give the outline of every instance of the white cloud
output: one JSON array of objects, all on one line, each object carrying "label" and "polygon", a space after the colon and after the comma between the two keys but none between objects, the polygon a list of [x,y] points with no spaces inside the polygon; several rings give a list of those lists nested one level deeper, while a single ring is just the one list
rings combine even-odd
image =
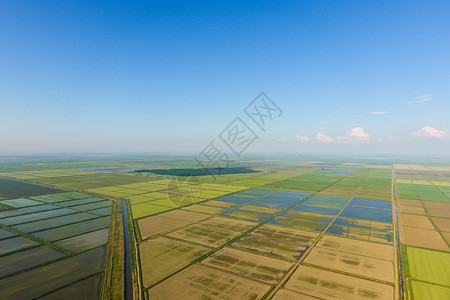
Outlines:
[{"label": "white cloud", "polygon": [[295,139],[298,141],[302,141],[306,142],[310,140],[309,139],[307,136],[303,136],[297,135]]},{"label": "white cloud", "polygon": [[374,115],[388,114],[390,112],[384,111],[375,111],[373,112],[368,113]]},{"label": "white cloud", "polygon": [[321,142],[326,143],[332,142],[333,140],[332,138],[323,134],[319,132],[318,132],[316,136],[316,139]]},{"label": "white cloud", "polygon": [[364,143],[377,142],[381,141],[381,139],[376,137],[371,136],[367,133],[366,133],[364,129],[360,127],[355,127],[349,132],[345,135],[343,136],[339,136],[335,139],[334,140],[330,138],[333,141],[340,143]]},{"label": "white cloud", "polygon": [[293,141],[307,142],[311,139],[308,138],[310,137],[298,135],[294,138],[284,137],[276,140],[280,142]]},{"label": "white cloud", "polygon": [[426,126],[417,131],[412,133],[414,135],[419,137],[434,138],[443,139],[448,137],[448,133],[447,132],[443,130],[439,130],[430,126]]},{"label": "white cloud", "polygon": [[431,95],[422,95],[415,98],[419,100],[417,100],[408,102],[406,102],[406,104],[410,104],[425,103],[430,101],[433,100],[433,96]]},{"label": "white cloud", "polygon": [[364,141],[368,141],[369,139],[369,135],[365,132],[363,128],[359,127],[354,127],[349,134],[349,136],[354,138],[357,140]]}]

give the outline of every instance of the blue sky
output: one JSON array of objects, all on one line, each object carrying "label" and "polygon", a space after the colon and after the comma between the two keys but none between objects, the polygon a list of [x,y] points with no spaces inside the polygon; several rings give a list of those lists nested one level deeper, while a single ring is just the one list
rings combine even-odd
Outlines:
[{"label": "blue sky", "polygon": [[263,90],[283,109],[284,114],[269,124],[266,132],[257,132],[260,138],[247,149],[252,152],[263,152],[445,154],[450,151],[450,22],[448,1],[155,1],[129,3],[122,1],[27,1],[4,0],[0,5],[0,154],[71,152],[140,152],[179,153],[200,151],[237,116],[245,116],[241,110]]}]

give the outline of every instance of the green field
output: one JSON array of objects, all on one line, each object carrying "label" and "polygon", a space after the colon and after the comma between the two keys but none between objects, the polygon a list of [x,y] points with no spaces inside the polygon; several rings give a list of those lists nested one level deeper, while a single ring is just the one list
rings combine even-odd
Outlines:
[{"label": "green field", "polygon": [[[72,170],[72,165],[65,163],[25,166],[1,170],[4,182],[13,182],[14,194],[0,195],[0,299],[32,298],[63,299],[76,295],[94,299],[121,298],[125,287],[121,199],[125,199],[131,243],[132,289],[135,297],[144,299],[189,299],[222,297],[226,299],[311,299],[315,297],[329,299],[398,299],[401,293],[398,276],[400,267],[404,270],[405,295],[410,299],[447,298],[450,289],[448,273],[450,257],[450,218],[449,209],[450,177],[439,168],[381,161],[376,165],[365,162],[349,163],[340,160],[301,162],[278,160],[275,164],[258,160],[258,167],[252,172],[211,176],[172,176],[192,167],[168,160],[121,164],[114,173],[101,173],[116,163],[91,163],[93,168],[83,168],[80,163],[73,163],[81,170]],[[168,171],[148,172],[127,172],[131,165]],[[397,237],[402,245],[403,266],[398,265]],[[394,191],[398,202],[392,202]],[[395,235],[398,220],[399,236]],[[29,194],[42,188],[42,192]],[[18,187],[27,187],[21,192]]]}]

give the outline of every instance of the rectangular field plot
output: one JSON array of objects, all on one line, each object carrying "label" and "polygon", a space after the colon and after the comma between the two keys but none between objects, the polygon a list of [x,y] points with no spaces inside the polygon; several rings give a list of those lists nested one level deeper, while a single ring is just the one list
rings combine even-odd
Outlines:
[{"label": "rectangular field plot", "polygon": [[241,192],[242,194],[260,196],[260,197],[267,196],[277,193],[279,191],[271,189],[258,188],[254,188],[252,189],[246,190]]},{"label": "rectangular field plot", "polygon": [[41,246],[33,249],[22,251],[17,253],[2,257],[0,257],[0,277],[1,277],[33,267],[65,256],[65,254],[52,248],[45,246]]},{"label": "rectangular field plot", "polygon": [[103,271],[106,252],[104,246],[96,249],[46,265],[42,267],[28,271],[0,280],[0,299],[33,299],[70,284],[71,283],[92,275]]},{"label": "rectangular field plot", "polygon": [[0,228],[0,240],[11,237],[16,235],[16,234],[7,230]]},{"label": "rectangular field plot", "polygon": [[[61,190],[56,189],[32,184],[8,179],[0,178],[0,197],[8,199],[38,195],[50,193],[55,193]],[[3,175],[8,176],[13,173],[2,173]]]},{"label": "rectangular field plot", "polygon": [[214,217],[198,223],[190,225],[181,229],[168,234],[168,236],[185,240],[213,247],[217,247],[236,237],[240,234],[248,230],[255,225],[255,223],[239,220],[220,217]]},{"label": "rectangular field plot", "polygon": [[334,196],[322,195],[318,195],[320,196],[315,196],[310,198],[304,202],[303,201],[302,205],[318,207],[330,209],[334,209],[341,210],[347,203],[350,198],[348,197]]},{"label": "rectangular field plot", "polygon": [[193,212],[177,210],[172,211],[155,216],[152,216],[138,220],[139,229],[142,239],[146,239],[152,236],[169,232],[173,231],[191,224],[195,222],[200,221],[206,219],[210,217],[209,215]]},{"label": "rectangular field plot", "polygon": [[222,201],[213,200],[209,200],[200,204],[210,206],[224,208],[229,208],[234,207],[240,205],[240,204],[230,202]]},{"label": "rectangular field plot", "polygon": [[438,232],[433,229],[433,230],[402,226],[400,229],[400,238],[403,243],[412,246],[422,247],[427,248],[447,251],[450,250],[446,243]]},{"label": "rectangular field plot", "polygon": [[54,241],[63,239],[93,231],[104,228],[109,227],[111,218],[109,217],[104,217],[83,222],[73,224],[59,227],[34,233],[32,235],[39,238],[49,241]]},{"label": "rectangular field plot", "polygon": [[83,211],[93,210],[96,209],[103,208],[111,206],[112,202],[108,200],[104,200],[106,201],[101,201],[79,205],[69,207],[72,209]]},{"label": "rectangular field plot", "polygon": [[100,297],[102,278],[102,274],[96,274],[96,275],[89,277],[68,286],[51,293],[40,298],[40,300],[49,300],[72,299],[75,294],[77,298],[82,299],[101,299]]},{"label": "rectangular field plot", "polygon": [[168,207],[167,207],[145,203],[141,203],[136,205],[132,205],[131,208],[133,219],[137,219],[148,216],[156,214],[167,211],[172,209],[174,208]]},{"label": "rectangular field plot", "polygon": [[316,246],[333,250],[337,250],[350,253],[372,257],[385,260],[394,261],[394,249],[391,245],[387,245],[357,240],[328,235],[324,235]]},{"label": "rectangular field plot", "polygon": [[257,222],[261,222],[268,219],[269,218],[273,215],[272,213],[258,212],[242,209],[234,209],[226,211],[220,215],[234,218],[253,221]]},{"label": "rectangular field plot", "polygon": [[281,191],[279,192],[273,195],[273,196],[281,198],[298,200],[302,200],[312,194],[308,193],[298,192],[288,191]]},{"label": "rectangular field plot", "polygon": [[429,215],[435,217],[450,218],[450,203],[435,202],[427,201],[429,202],[424,202],[424,206],[427,208]]},{"label": "rectangular field plot", "polygon": [[268,291],[271,286],[243,278],[239,276],[233,275],[223,272],[201,265],[193,265],[158,285],[150,289],[148,292],[149,299],[159,300],[170,299],[201,299],[250,300],[261,299]]},{"label": "rectangular field plot", "polygon": [[402,213],[399,217],[401,225],[411,227],[415,227],[425,229],[434,230],[434,228],[431,222],[427,216],[425,216],[415,215]]},{"label": "rectangular field plot", "polygon": [[266,224],[240,239],[232,244],[233,247],[240,248],[278,258],[284,258],[290,260],[295,260],[299,258],[319,234],[320,233],[296,230],[280,226],[270,225]]},{"label": "rectangular field plot", "polygon": [[0,219],[0,223],[7,226],[15,225],[19,224],[32,222],[34,221],[46,219],[54,217],[62,216],[77,213],[77,211],[75,210],[64,208],[60,208],[62,209],[57,209],[53,210],[34,213],[33,213],[22,215]]},{"label": "rectangular field plot", "polygon": [[0,204],[6,205],[10,207],[11,208],[22,208],[30,206],[41,205],[44,203],[38,201],[32,200],[25,198],[17,198],[19,199],[4,200],[0,201]]},{"label": "rectangular field plot", "polygon": [[318,299],[318,298],[310,296],[289,290],[283,288],[283,289],[278,290],[272,299],[275,300],[290,300],[295,299],[310,300],[314,300]]},{"label": "rectangular field plot", "polygon": [[217,198],[214,200],[230,202],[240,204],[245,204],[250,202],[254,200],[253,199],[243,198],[230,195],[232,196],[225,196],[218,198]]},{"label": "rectangular field plot", "polygon": [[109,207],[101,208],[88,211],[89,213],[94,214],[100,216],[107,216],[111,214],[112,212],[112,208],[110,205]]},{"label": "rectangular field plot", "polygon": [[324,230],[333,219],[333,218],[324,215],[312,213],[292,211],[288,211],[268,222],[271,224],[290,227],[294,229],[301,230],[309,230],[321,232]]},{"label": "rectangular field plot", "polygon": [[250,203],[251,205],[255,205],[267,207],[270,207],[278,209],[283,209],[288,208],[293,205],[288,203],[274,202],[265,201],[261,200],[257,200]]},{"label": "rectangular field plot", "polygon": [[55,217],[54,218],[36,221],[12,226],[11,227],[17,230],[28,233],[34,232],[38,231],[57,227],[67,225],[72,223],[76,223],[84,221],[91,219],[98,218],[99,216],[93,214],[87,213],[76,213],[71,215]]},{"label": "rectangular field plot", "polygon": [[188,211],[193,212],[206,214],[213,215],[220,214],[224,213],[227,209],[226,208],[209,206],[200,204],[195,204],[197,205],[192,205],[184,207],[185,208],[180,209],[180,211]]},{"label": "rectangular field plot", "polygon": [[377,209],[362,207],[351,206],[347,206],[344,210],[341,215],[342,217],[355,218],[375,221],[382,222],[392,222],[392,211],[390,210],[381,209]]},{"label": "rectangular field plot", "polygon": [[450,232],[450,219],[440,218],[432,218],[433,223],[435,224],[438,229],[438,230],[446,232]]},{"label": "rectangular field plot", "polygon": [[50,210],[55,209],[59,209],[60,207],[59,206],[44,204],[46,205],[41,205],[28,207],[0,212],[0,218],[4,218],[11,217],[33,213]]},{"label": "rectangular field plot", "polygon": [[147,239],[151,237],[156,235],[170,232],[179,229],[188,225],[192,224],[191,222],[173,219],[165,217],[161,215],[152,216],[138,220],[140,234],[142,239]]},{"label": "rectangular field plot", "polygon": [[291,263],[268,257],[242,251],[231,248],[224,248],[202,261],[202,264],[214,267],[229,272],[233,273],[241,277],[259,281],[270,284],[275,284],[280,281],[283,276],[292,265]]},{"label": "rectangular field plot", "polygon": [[339,217],[328,230],[327,234],[339,235],[340,236],[353,238],[368,241],[378,242],[385,243],[389,243],[393,241],[393,237],[392,224],[388,223],[366,220],[350,218],[341,218]]},{"label": "rectangular field plot", "polygon": [[315,247],[309,254],[304,261],[304,262],[326,268],[330,268],[344,272],[350,273],[389,282],[394,282],[394,262],[350,253],[317,247]]},{"label": "rectangular field plot", "polygon": [[407,247],[407,253],[410,275],[414,279],[450,286],[450,253],[446,253],[442,252],[412,247]]},{"label": "rectangular field plot", "polygon": [[392,286],[358,278],[351,276],[324,270],[315,268],[308,266],[301,265],[294,273],[287,283],[285,284],[285,288],[308,295],[325,299],[340,299],[344,300],[351,299],[377,299],[381,300],[390,299],[394,299],[394,289]]},{"label": "rectangular field plot", "polygon": [[346,175],[341,174],[321,172],[314,172],[312,173],[304,174],[294,177],[266,185],[266,187],[291,190],[295,190],[307,192],[316,192],[330,185],[340,179]]},{"label": "rectangular field plot", "polygon": [[0,255],[6,254],[12,252],[28,248],[39,245],[38,243],[32,240],[25,238],[21,236],[17,236],[6,239],[0,241]]},{"label": "rectangular field plot", "polygon": [[359,206],[373,208],[392,209],[392,205],[391,201],[376,200],[370,199],[354,198],[350,201],[349,205],[355,206]]},{"label": "rectangular field plot", "polygon": [[148,287],[154,284],[191,263],[196,259],[209,252],[210,249],[162,237],[158,237],[144,242],[139,245],[143,282],[143,287]]},{"label": "rectangular field plot", "polygon": [[80,252],[88,250],[99,246],[104,245],[108,242],[109,232],[109,228],[105,228],[100,230],[91,232],[76,236],[56,242],[55,244],[59,246],[70,250],[76,252]]},{"label": "rectangular field plot", "polygon": [[436,285],[426,283],[414,280],[408,280],[408,284],[413,295],[414,299],[450,299],[450,287],[444,287]]},{"label": "rectangular field plot", "polygon": [[319,214],[329,215],[332,216],[337,215],[340,211],[340,209],[335,209],[319,207],[315,206],[298,205],[293,207],[292,206],[291,210],[299,211],[308,212]]},{"label": "rectangular field plot", "polygon": [[277,195],[272,195],[259,199],[262,200],[271,202],[275,202],[282,203],[291,204],[291,205],[299,203],[302,200],[287,198],[283,198],[275,196]]}]

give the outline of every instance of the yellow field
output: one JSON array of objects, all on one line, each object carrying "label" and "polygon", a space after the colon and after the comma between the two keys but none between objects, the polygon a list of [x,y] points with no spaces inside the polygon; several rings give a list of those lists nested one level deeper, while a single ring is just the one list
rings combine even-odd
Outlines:
[{"label": "yellow field", "polygon": [[298,292],[325,299],[341,299],[345,300],[352,299],[378,299],[382,300],[389,299],[394,299],[394,289],[392,286],[337,273],[301,265],[295,272],[285,285],[285,288]]},{"label": "yellow field", "polygon": [[393,261],[394,257],[394,248],[390,245],[381,244],[345,238],[334,236],[325,235],[319,242],[316,246],[333,250],[338,250],[342,251],[361,255],[368,256],[380,259]]},{"label": "yellow field", "polygon": [[205,219],[210,218],[210,215],[186,211],[176,210],[163,213],[156,216],[152,216],[138,220],[138,224],[142,239],[146,239],[155,235],[160,234],[167,233]]},{"label": "yellow field", "polygon": [[314,247],[304,261],[311,264],[327,268],[338,270],[345,272],[390,282],[394,282],[394,263],[391,261],[383,260],[345,252]]},{"label": "yellow field", "polygon": [[197,246],[174,240],[162,237],[158,237],[144,242],[139,245],[141,267],[144,287],[147,287],[170,275],[191,263],[195,259],[209,252],[208,248],[200,246]]},{"label": "yellow field", "polygon": [[248,300],[261,299],[264,294],[269,290],[270,286],[244,278],[204,266],[200,265],[193,265],[158,285],[148,291],[149,299],[156,300],[178,299],[182,300],[207,299],[244,300]]},{"label": "yellow field", "polygon": [[224,248],[213,255],[202,261],[202,264],[218,268],[225,271],[233,273],[241,277],[260,281],[269,284],[274,284],[279,281],[292,265],[291,263],[268,257],[259,255],[230,248]]},{"label": "yellow field", "polygon": [[216,216],[209,219],[188,226],[168,234],[168,236],[193,242],[213,247],[217,247],[223,244],[254,226],[255,224],[250,222],[226,218]]}]

